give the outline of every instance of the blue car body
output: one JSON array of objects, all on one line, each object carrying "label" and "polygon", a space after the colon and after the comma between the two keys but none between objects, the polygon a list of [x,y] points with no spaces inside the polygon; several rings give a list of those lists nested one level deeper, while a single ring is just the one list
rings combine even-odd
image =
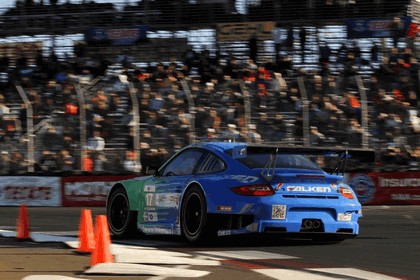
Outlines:
[{"label": "blue car body", "polygon": [[[125,236],[130,226],[146,234],[162,234],[185,235],[189,241],[196,241],[208,232],[213,232],[219,236],[250,233],[276,233],[280,235],[297,234],[316,236],[326,236],[330,234],[341,239],[357,236],[359,229],[358,219],[362,216],[362,209],[356,195],[350,187],[342,182],[342,176],[325,172],[302,154],[323,154],[331,152],[325,149],[280,148],[272,146],[225,142],[203,142],[187,146],[173,156],[152,176],[141,177],[117,183],[111,190],[107,202],[107,211],[111,232],[118,236]],[[120,207],[121,201],[127,205]]]}]

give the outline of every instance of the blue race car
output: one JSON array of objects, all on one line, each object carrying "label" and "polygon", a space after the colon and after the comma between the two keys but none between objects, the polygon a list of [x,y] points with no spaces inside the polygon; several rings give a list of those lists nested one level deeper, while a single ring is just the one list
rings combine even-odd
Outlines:
[{"label": "blue race car", "polygon": [[[280,235],[295,234],[316,237],[332,236],[340,240],[357,236],[359,229],[358,220],[362,215],[361,205],[352,189],[342,182],[341,172],[346,158],[353,154],[365,156],[372,155],[372,151],[360,150],[345,150],[318,148],[284,147],[226,142],[204,142],[190,145],[182,149],[161,166],[154,175],[141,177],[116,183],[109,192],[107,203],[107,213],[110,230],[115,237],[128,237],[134,233],[182,235],[191,243],[212,235],[219,236],[252,233],[276,233]],[[338,156],[340,160],[333,175],[324,171],[306,155]]]}]

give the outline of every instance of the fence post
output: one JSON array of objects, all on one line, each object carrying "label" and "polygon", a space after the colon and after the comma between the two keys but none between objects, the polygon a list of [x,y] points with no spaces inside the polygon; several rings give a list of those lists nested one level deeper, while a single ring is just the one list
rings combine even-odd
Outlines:
[{"label": "fence post", "polygon": [[242,78],[239,82],[240,88],[242,92],[242,96],[244,97],[244,103],[245,121],[245,126],[248,130],[249,128],[249,124],[251,124],[251,104],[250,99],[249,92],[245,86],[243,81]]},{"label": "fence post", "polygon": [[368,127],[368,113],[367,98],[365,89],[363,83],[363,81],[360,75],[356,75],[356,81],[359,91],[361,99],[361,124],[363,129],[362,140],[362,147],[366,149],[369,145],[369,140],[368,136],[369,132]]},{"label": "fence post", "polygon": [[194,143],[195,139],[195,115],[196,111],[194,101],[191,92],[187,83],[185,79],[182,79],[180,82],[185,93],[187,98],[190,115],[189,134],[189,142],[190,144]]},{"label": "fence post", "polygon": [[139,167],[141,162],[140,157],[140,133],[139,129],[140,121],[140,111],[138,99],[136,93],[137,89],[133,86],[132,82],[128,82],[128,92],[130,96],[132,102],[133,110],[133,144],[135,156],[135,161]]},{"label": "fence post", "polygon": [[302,100],[302,105],[303,125],[303,140],[304,146],[310,146],[309,123],[309,101],[307,95],[305,86],[304,81],[302,77],[298,77],[297,82],[298,80],[298,85]]},{"label": "fence post", "polygon": [[35,150],[34,143],[34,136],[33,115],[33,109],[31,103],[28,98],[24,90],[21,85],[17,85],[15,86],[26,107],[27,121],[27,128],[28,142],[27,146],[28,152],[28,171],[29,173],[33,173],[35,171],[34,166],[35,162],[35,158],[34,154]]},{"label": "fence post", "polygon": [[79,84],[75,84],[75,90],[78,98],[79,104],[79,114],[80,122],[79,120],[80,140],[80,170],[84,169],[83,168],[83,160],[85,156],[85,148],[87,143],[86,112],[84,96],[84,91],[81,89]]}]

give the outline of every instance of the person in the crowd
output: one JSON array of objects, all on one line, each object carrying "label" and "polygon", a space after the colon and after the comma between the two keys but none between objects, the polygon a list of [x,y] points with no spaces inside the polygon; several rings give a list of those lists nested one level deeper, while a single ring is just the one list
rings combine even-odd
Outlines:
[{"label": "person in the crowd", "polygon": [[[208,50],[198,51],[188,48],[181,64],[172,60],[167,63],[150,64],[144,68],[136,65],[131,69],[120,69],[128,83],[122,83],[120,78],[113,79],[111,73],[87,94],[85,108],[79,107],[77,96],[71,80],[77,78],[83,85],[97,77],[105,63],[93,63],[99,58],[89,58],[86,52],[77,47],[78,57],[64,69],[55,55],[47,59],[38,54],[37,61],[39,76],[46,76],[40,80],[30,76],[19,77],[33,107],[35,125],[39,125],[35,139],[37,148],[41,148],[36,158],[37,170],[82,170],[88,172],[105,172],[117,165],[111,154],[105,153],[105,147],[121,152],[119,164],[121,169],[124,156],[129,160],[135,147],[148,145],[148,149],[143,149],[140,158],[144,170],[157,168],[168,155],[195,141],[220,139],[233,141],[286,143],[291,140],[298,144],[304,143],[304,109],[309,111],[311,145],[336,144],[360,147],[362,133],[368,133],[369,140],[380,144],[405,142],[413,151],[417,150],[419,135],[419,68],[414,49],[408,44],[401,49],[402,43],[396,36],[396,46],[389,49],[376,47],[376,40],[372,46],[370,59],[372,64],[367,76],[362,71],[364,65],[361,47],[351,41],[343,43],[339,51],[332,50],[333,45],[324,40],[318,50],[319,62],[314,69],[307,69],[303,66],[295,67],[292,54],[288,51],[278,55],[270,62],[252,59],[252,57],[240,58],[229,55],[222,64],[220,53],[213,54]],[[0,146],[5,158],[3,170],[26,172],[29,161],[14,152],[21,148],[27,136],[27,107],[20,105],[15,108],[16,94],[15,89],[2,83],[0,91]],[[356,80],[357,75],[363,75],[363,84],[368,100],[369,129],[361,129],[363,104]],[[79,114],[85,109],[87,114],[87,134],[89,138],[85,147],[77,147],[80,138]],[[134,103],[127,91],[133,90],[139,104],[139,143],[135,143]],[[17,62],[20,68],[28,66],[28,59],[22,54]],[[309,49],[309,40],[301,41],[301,49]],[[85,149],[85,158],[80,161],[80,148]],[[9,84],[13,84],[17,78],[11,75]],[[10,68],[10,62],[2,64],[2,68]],[[14,161],[13,156],[21,158],[21,162]],[[135,88],[127,89],[129,82]],[[68,105],[76,106],[71,111]],[[303,92],[308,96],[307,104]],[[406,152],[412,156],[415,152]]]}]

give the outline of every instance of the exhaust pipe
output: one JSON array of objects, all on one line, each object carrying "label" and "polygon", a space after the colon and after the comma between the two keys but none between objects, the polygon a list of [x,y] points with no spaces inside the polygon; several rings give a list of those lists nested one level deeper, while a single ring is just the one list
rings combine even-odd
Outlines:
[{"label": "exhaust pipe", "polygon": [[316,229],[320,228],[321,224],[319,220],[314,220],[312,224],[313,228]]},{"label": "exhaust pipe", "polygon": [[303,224],[304,228],[307,229],[311,229],[313,226],[313,222],[310,220],[305,220]]}]

